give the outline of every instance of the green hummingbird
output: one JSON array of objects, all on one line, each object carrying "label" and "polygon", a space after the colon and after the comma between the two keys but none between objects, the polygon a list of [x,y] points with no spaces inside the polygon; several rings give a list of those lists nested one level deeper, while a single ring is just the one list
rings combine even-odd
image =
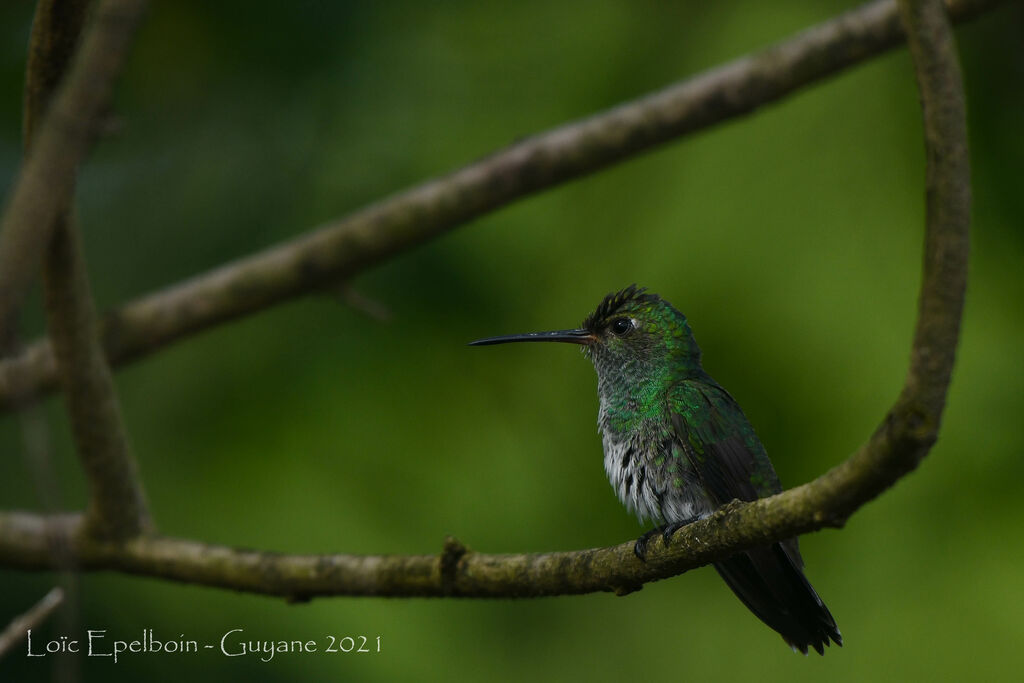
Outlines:
[{"label": "green hummingbird", "polygon": [[[662,298],[633,285],[606,296],[578,329],[501,336],[476,340],[470,345],[487,345],[514,342],[567,342],[581,345],[597,371],[600,403],[598,422],[603,441],[605,471],[618,497],[628,510],[659,525],[639,537],[633,550],[644,561],[649,540],[660,533],[666,545],[677,528],[704,517],[733,500],[750,501],[782,491],[779,479],[754,429],[733,397],[702,369],[700,352],[684,315]],[[821,655],[830,641],[842,646],[842,639],[833,617],[804,575],[796,537],[775,544],[744,551],[713,566],[749,610],[775,631],[794,649],[806,654],[811,646]]]}]

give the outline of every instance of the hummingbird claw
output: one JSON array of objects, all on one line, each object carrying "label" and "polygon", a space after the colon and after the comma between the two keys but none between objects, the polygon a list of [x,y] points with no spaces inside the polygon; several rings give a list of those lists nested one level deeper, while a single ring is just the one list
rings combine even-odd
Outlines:
[{"label": "hummingbird claw", "polygon": [[675,532],[700,518],[696,516],[692,517],[684,520],[674,522],[664,525],[661,529],[664,543],[667,548],[669,546],[671,539]]},{"label": "hummingbird claw", "polygon": [[697,516],[685,520],[664,524],[647,531],[638,538],[634,546],[634,553],[641,561],[646,562],[646,558],[649,542],[656,535],[661,535],[664,546],[669,547],[672,535],[681,528],[699,519]]},{"label": "hummingbird claw", "polygon": [[639,537],[635,543],[634,548],[634,553],[640,561],[645,562],[650,539],[660,531],[662,527],[657,527],[646,532]]},{"label": "hummingbird claw", "polygon": [[646,562],[647,546],[647,538],[642,537],[637,540],[634,546],[634,553],[641,562]]},{"label": "hummingbird claw", "polygon": [[670,525],[662,525],[647,531],[638,538],[634,546],[634,553],[641,561],[646,562],[646,558],[649,542],[655,536],[661,534],[666,547],[668,544],[668,539],[672,532],[668,530]]}]

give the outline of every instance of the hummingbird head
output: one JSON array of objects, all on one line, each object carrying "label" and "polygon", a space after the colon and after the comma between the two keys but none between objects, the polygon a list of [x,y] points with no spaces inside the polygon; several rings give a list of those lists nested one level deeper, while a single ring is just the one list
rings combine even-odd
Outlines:
[{"label": "hummingbird head", "polygon": [[656,294],[649,294],[634,284],[618,292],[608,294],[585,320],[580,328],[494,337],[473,341],[470,345],[486,345],[515,342],[542,341],[575,343],[584,346],[584,352],[593,362],[602,385],[608,382],[613,386],[639,383],[646,380],[700,370],[700,353],[684,315]]}]

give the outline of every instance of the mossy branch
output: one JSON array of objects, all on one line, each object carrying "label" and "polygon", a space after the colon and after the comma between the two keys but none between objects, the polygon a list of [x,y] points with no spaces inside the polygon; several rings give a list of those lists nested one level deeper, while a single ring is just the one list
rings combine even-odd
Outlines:
[{"label": "mossy branch", "polygon": [[[125,304],[107,313],[102,322],[103,345],[110,363],[116,366],[161,349],[174,341],[353,276],[397,254],[480,216],[531,194],[586,175],[684,135],[751,112],[808,85],[860,63],[902,43],[904,37],[894,0],[878,0],[804,31],[776,45],[738,59],[641,98],[587,118],[528,138],[448,175],[425,182],[296,239],[272,247]],[[56,365],[49,340],[33,343],[16,357],[0,362],[0,410],[14,408],[17,387],[30,394],[43,394],[57,387]],[[996,5],[1000,0],[949,0],[950,15],[957,20],[966,20]]]}]

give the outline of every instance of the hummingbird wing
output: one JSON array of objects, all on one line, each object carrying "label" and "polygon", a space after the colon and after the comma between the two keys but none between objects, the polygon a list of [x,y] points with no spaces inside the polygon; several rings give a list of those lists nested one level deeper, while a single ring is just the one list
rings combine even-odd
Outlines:
[{"label": "hummingbird wing", "polygon": [[764,449],[752,427],[735,400],[721,387],[711,381],[684,380],[676,385],[670,395],[670,409],[675,437],[680,443],[714,505],[718,507],[735,499],[751,501],[780,492],[781,485]]},{"label": "hummingbird wing", "polygon": [[[735,499],[750,501],[782,491],[781,485],[762,445],[736,401],[709,377],[707,381],[689,380],[679,383],[670,394],[670,411],[674,434],[713,504],[718,507]],[[751,549],[715,564],[715,568],[737,596],[759,619],[778,632],[790,646],[806,654],[810,646],[821,653],[830,640],[842,645],[841,636],[832,616],[802,572],[803,563],[795,537],[769,546]]]}]

